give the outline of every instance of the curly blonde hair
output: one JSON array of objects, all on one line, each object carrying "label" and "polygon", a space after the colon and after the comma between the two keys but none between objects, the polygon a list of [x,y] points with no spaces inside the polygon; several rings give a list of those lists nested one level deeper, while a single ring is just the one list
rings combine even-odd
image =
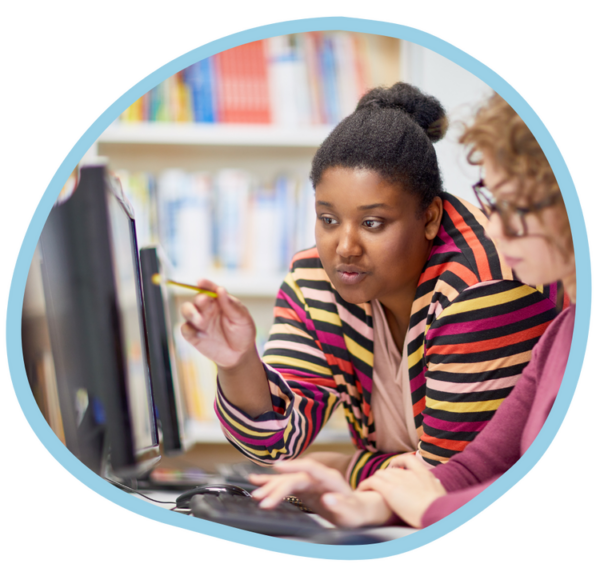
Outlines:
[{"label": "curly blonde hair", "polygon": [[[509,104],[499,94],[494,94],[478,111],[472,125],[466,128],[459,141],[468,147],[467,157],[470,164],[482,165],[484,153],[510,177],[516,179],[520,184],[520,193],[528,204],[561,191],[550,164],[537,140],[525,123]],[[559,207],[564,215],[559,233],[560,238],[564,240],[562,248],[571,254],[573,249],[572,241],[567,213],[561,196],[559,200]]]}]

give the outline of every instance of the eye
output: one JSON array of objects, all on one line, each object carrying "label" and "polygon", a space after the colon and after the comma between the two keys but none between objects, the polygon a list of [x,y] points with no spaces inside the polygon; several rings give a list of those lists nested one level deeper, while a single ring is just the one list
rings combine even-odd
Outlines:
[{"label": "eye", "polygon": [[378,220],[365,220],[363,223],[364,226],[370,229],[375,229],[380,228],[383,224],[384,223]]},{"label": "eye", "polygon": [[328,216],[320,216],[320,220],[322,221],[324,225],[332,225],[338,222],[332,217]]}]

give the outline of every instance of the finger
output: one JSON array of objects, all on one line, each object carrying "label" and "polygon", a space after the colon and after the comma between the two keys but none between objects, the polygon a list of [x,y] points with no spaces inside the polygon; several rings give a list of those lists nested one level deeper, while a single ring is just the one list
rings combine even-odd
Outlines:
[{"label": "finger", "polygon": [[191,343],[196,343],[199,339],[199,335],[198,331],[195,327],[188,323],[184,323],[181,327],[181,333],[185,340]]},{"label": "finger", "polygon": [[265,484],[274,478],[272,474],[248,474],[248,478],[251,483],[257,485],[261,485]]},{"label": "finger", "polygon": [[303,472],[311,476],[315,483],[319,483],[330,492],[351,493],[352,491],[348,483],[339,471],[314,460],[307,458],[287,461],[276,464],[274,467],[277,472],[288,473],[299,472]]},{"label": "finger", "polygon": [[199,311],[203,312],[203,311],[216,305],[215,299],[205,294],[197,294],[193,299],[193,303]]},{"label": "finger", "polygon": [[405,464],[406,460],[412,457],[414,458],[414,455],[410,454],[402,454],[393,458],[390,462],[387,468],[405,468]]},{"label": "finger", "polygon": [[220,287],[216,290],[218,302],[227,318],[234,321],[247,318],[249,314],[245,306],[240,301],[240,300],[229,294],[227,292],[224,288]]},{"label": "finger", "polygon": [[366,491],[370,490],[380,492],[385,489],[390,483],[386,478],[386,477],[380,474],[376,474],[368,478],[359,484],[357,488],[358,491]]},{"label": "finger", "polygon": [[183,318],[190,324],[194,325],[197,319],[199,322],[199,317],[200,313],[194,304],[190,303],[191,302],[187,302],[181,305],[180,311]]},{"label": "finger", "polygon": [[203,301],[199,307],[196,303],[187,302],[181,305],[180,311],[183,318],[190,324],[199,330],[203,330],[216,311],[216,306],[206,305]]},{"label": "finger", "polygon": [[286,497],[295,492],[301,493],[313,484],[312,479],[306,474],[300,472],[295,474],[289,474],[271,477],[271,480],[252,493],[253,497],[261,501],[260,506],[263,508],[274,508]]},{"label": "finger", "polygon": [[402,460],[403,466],[405,469],[414,472],[417,476],[422,477],[429,475],[431,473],[430,469],[425,466],[416,456],[407,454]]},{"label": "finger", "polygon": [[210,302],[212,299],[206,296],[201,296],[198,301],[195,300],[193,304],[188,302],[183,304],[181,308],[181,313],[185,320],[199,331],[202,332],[206,332],[209,328],[214,318],[218,313],[218,305],[214,301]]},{"label": "finger", "polygon": [[211,291],[216,292],[219,287],[218,285],[208,279],[204,278],[203,278],[196,281],[196,285],[200,288]]}]

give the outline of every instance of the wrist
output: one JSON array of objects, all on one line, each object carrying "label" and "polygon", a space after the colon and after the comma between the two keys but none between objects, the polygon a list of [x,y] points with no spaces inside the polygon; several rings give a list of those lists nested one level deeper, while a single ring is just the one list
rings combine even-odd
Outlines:
[{"label": "wrist", "polygon": [[217,367],[219,375],[234,376],[241,374],[254,364],[261,363],[255,344],[253,344],[248,350],[241,352],[237,358],[232,359],[231,363],[224,364],[217,362]]},{"label": "wrist", "polygon": [[226,401],[245,413],[252,419],[272,409],[271,396],[267,376],[262,362],[255,347],[248,351],[235,364],[227,367],[217,365],[217,374],[220,391]]},{"label": "wrist", "polygon": [[368,503],[367,514],[367,520],[366,524],[371,525],[386,525],[393,524],[396,516],[391,509],[385,500],[378,492],[372,491],[366,491],[361,493],[362,497]]}]

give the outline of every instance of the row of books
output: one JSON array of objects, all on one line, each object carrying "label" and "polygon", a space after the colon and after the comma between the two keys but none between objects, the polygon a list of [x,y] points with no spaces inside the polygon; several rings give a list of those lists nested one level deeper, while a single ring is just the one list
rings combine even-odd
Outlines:
[{"label": "row of books", "polygon": [[381,58],[373,36],[367,34],[340,32],[314,32],[276,37],[254,42],[230,49],[198,62],[170,77],[147,93],[121,115],[121,121],[126,123],[146,121],[171,122],[236,123],[276,124],[293,126],[335,124],[352,112],[361,96],[379,80],[376,73]]},{"label": "row of books", "polygon": [[215,173],[201,172],[188,172],[178,169],[169,169],[155,177],[151,173],[121,171],[117,173],[124,191],[134,207],[139,246],[159,243],[164,248],[177,277],[191,281],[219,270],[237,271],[259,275],[285,273],[295,252],[314,245],[314,192],[309,180],[283,174],[264,181],[241,169],[224,169]]}]

